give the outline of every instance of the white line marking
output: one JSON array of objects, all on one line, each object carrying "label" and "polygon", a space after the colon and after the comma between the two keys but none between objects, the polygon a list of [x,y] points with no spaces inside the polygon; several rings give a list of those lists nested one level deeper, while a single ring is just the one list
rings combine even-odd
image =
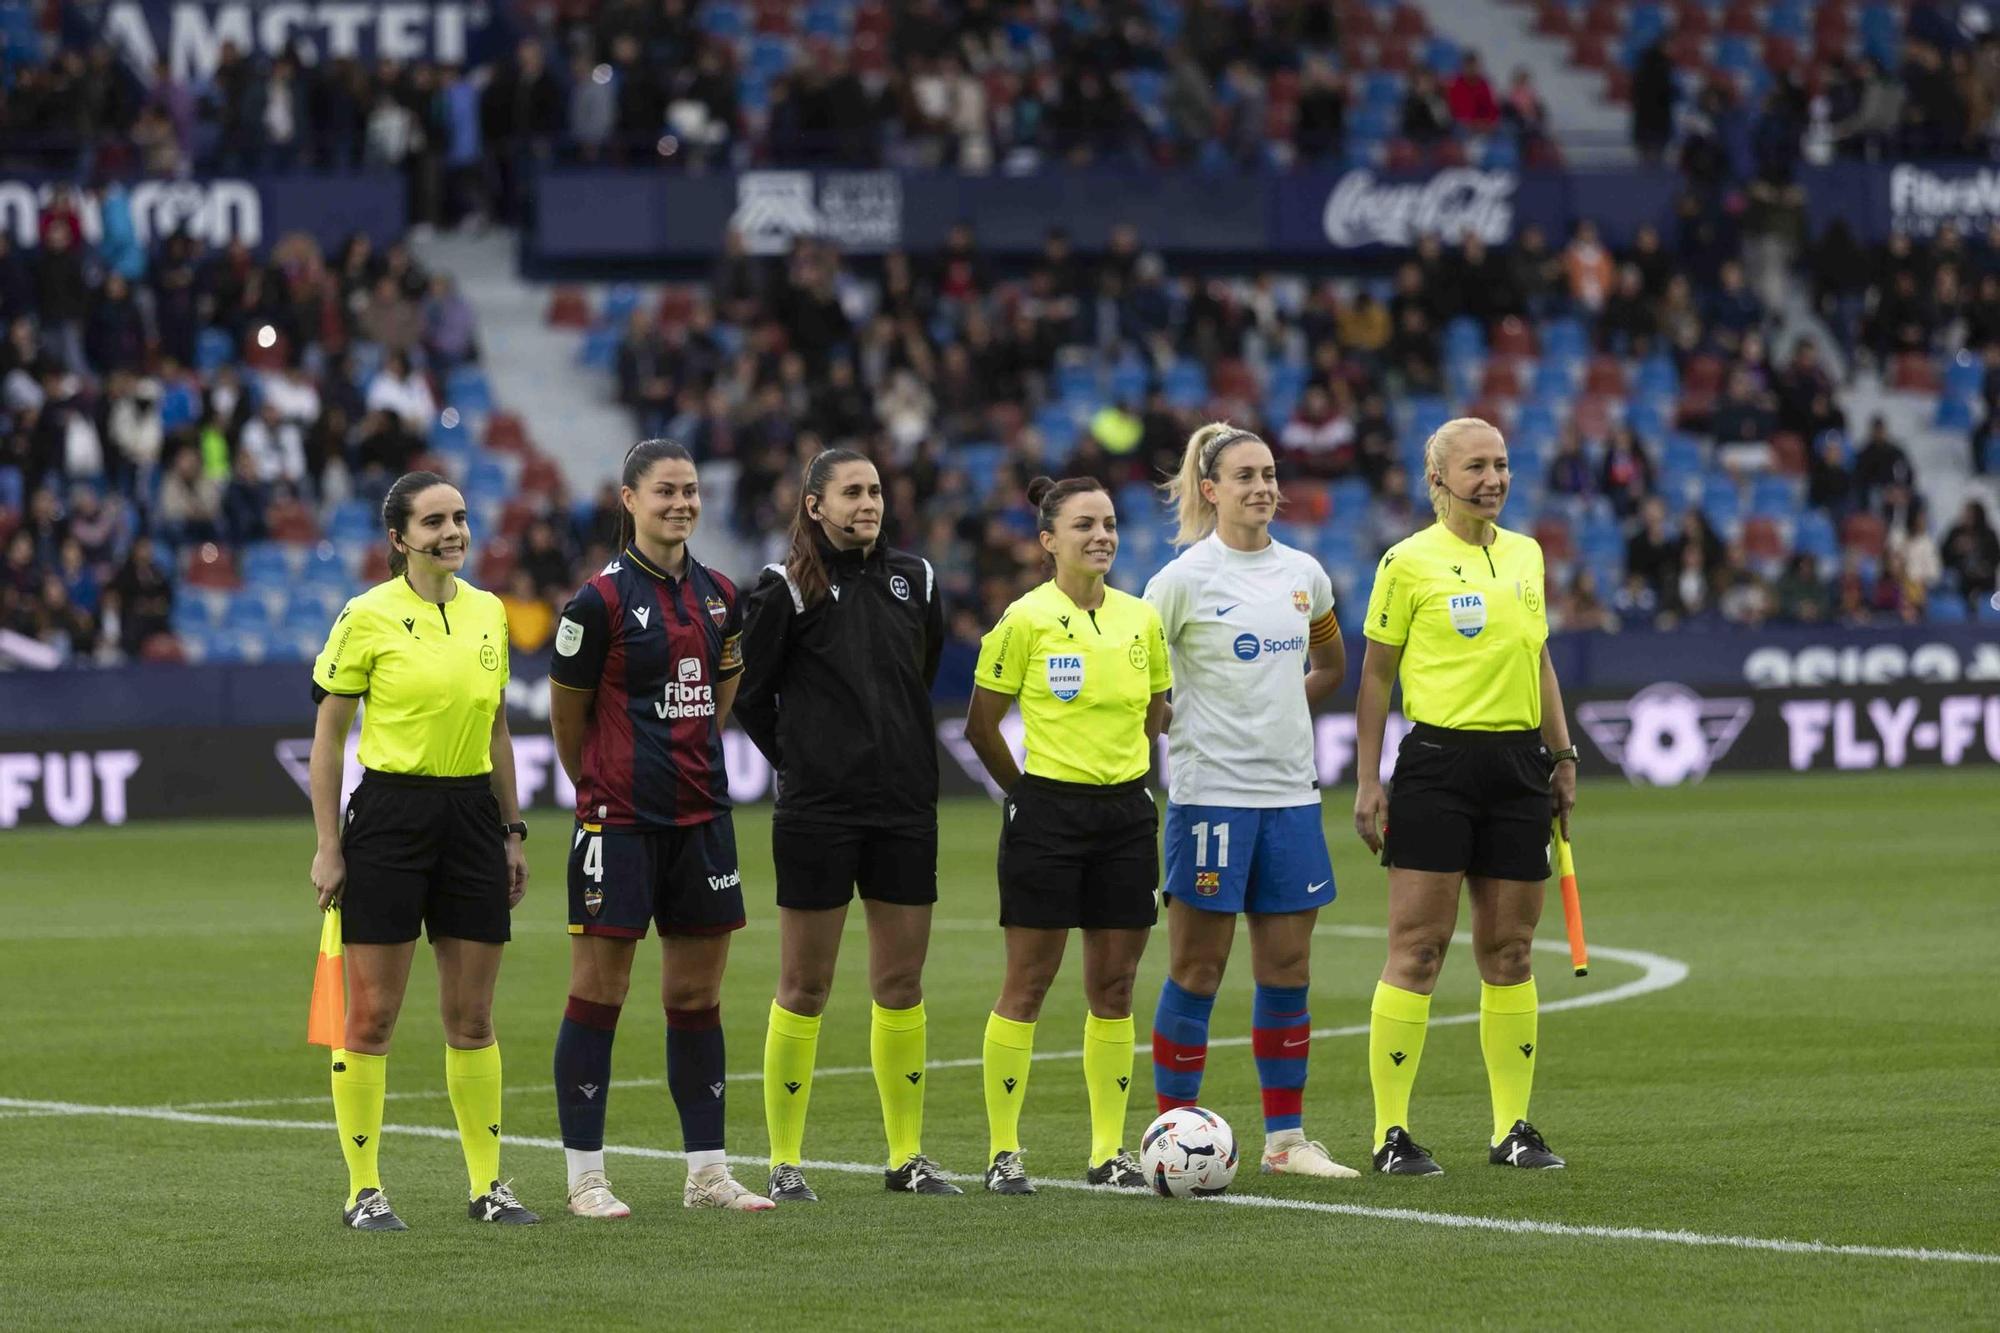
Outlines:
[{"label": "white line marking", "polygon": [[[1623,1001],[1676,986],[1690,974],[1687,963],[1648,951],[1593,945],[1593,958],[1625,963],[1641,969],[1641,976],[1612,988],[1540,1003],[1539,1012],[1544,1014]],[[174,1103],[178,1109],[193,1111],[250,1109],[324,1104],[327,1093],[305,1096]],[[1384,939],[1387,930],[1374,927],[1331,925],[1318,927],[1314,933],[1355,938]],[[1313,1030],[1312,1037],[1325,1039],[1365,1035],[1370,1025],[1360,1024]],[[814,1079],[873,1074],[872,1066],[838,1066],[816,1069]],[[388,1100],[437,1099],[447,1095],[443,1088],[392,1091],[385,1094]],[[926,1069],[980,1068],[983,1057],[927,1061]],[[1430,1026],[1475,1024],[1480,1017],[1476,1011],[1432,1017]],[[1031,1058],[1036,1061],[1081,1060],[1082,1050],[1036,1051]],[[545,1095],[555,1090],[552,1084],[509,1085],[505,1089],[506,1095]],[[619,1080],[616,1085],[621,1088],[664,1086],[664,1078],[651,1077]],[[1212,1038],[1210,1048],[1250,1046],[1248,1035]],[[1567,957],[1567,941],[1535,941],[1534,948]],[[760,1081],[762,1070],[729,1073],[733,1080]],[[1454,944],[1470,944],[1469,934],[1454,935]],[[933,923],[951,926],[975,923]]]},{"label": "white line marking", "polygon": [[[1725,1248],[1793,1254],[1911,1260],[1922,1263],[2000,1264],[2000,1253],[1824,1242],[1637,1227],[1613,1227],[1335,1203],[1243,1194],[1230,1194],[1199,1201],[1203,1205],[1229,1205],[1339,1215],[1386,1221],[1537,1236],[1594,1238],[1707,1248]],[[228,1116],[162,1108],[45,1101],[0,1097],[0,1107],[74,1115],[93,1115],[234,1128],[284,1129],[325,1133],[335,1132],[332,1122]],[[879,1175],[882,1164],[811,1160],[800,1164],[806,1169],[869,1176]],[[456,1142],[458,1131],[438,1126],[385,1125],[382,1132]],[[607,1144],[606,1154],[677,1161],[686,1155],[671,1150]],[[1082,1190],[1130,1197],[1126,1192],[1065,1179],[1037,1179],[1037,1189]],[[508,1136],[509,1146],[560,1150],[560,1139]],[[729,1162],[764,1168],[765,1158],[731,1154]],[[976,1184],[982,1177],[944,1172],[948,1179]]]}]

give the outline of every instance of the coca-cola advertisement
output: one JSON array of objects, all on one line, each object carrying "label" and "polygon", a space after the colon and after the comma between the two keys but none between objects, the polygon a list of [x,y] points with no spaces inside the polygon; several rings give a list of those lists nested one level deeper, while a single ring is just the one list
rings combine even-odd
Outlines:
[{"label": "coca-cola advertisement", "polygon": [[1426,233],[1457,240],[1473,234],[1488,244],[1502,244],[1511,237],[1519,178],[1511,171],[1451,168],[1421,180],[1379,180],[1371,170],[1356,170],[1341,177],[1326,198],[1322,216],[1326,242],[1343,249],[1377,246],[1408,247]]}]

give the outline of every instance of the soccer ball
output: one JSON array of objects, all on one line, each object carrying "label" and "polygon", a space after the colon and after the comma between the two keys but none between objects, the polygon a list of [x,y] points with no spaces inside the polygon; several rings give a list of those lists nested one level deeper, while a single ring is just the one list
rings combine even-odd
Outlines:
[{"label": "soccer ball", "polygon": [[1172,1109],[1159,1116],[1146,1130],[1141,1143],[1141,1163],[1146,1176],[1156,1193],[1168,1197],[1195,1197],[1219,1195],[1229,1187],[1236,1173],[1239,1159],[1232,1129],[1217,1113],[1198,1107]]}]

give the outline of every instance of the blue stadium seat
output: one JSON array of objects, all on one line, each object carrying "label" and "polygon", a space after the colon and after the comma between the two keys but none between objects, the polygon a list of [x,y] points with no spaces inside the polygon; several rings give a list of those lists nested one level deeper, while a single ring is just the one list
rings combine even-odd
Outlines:
[{"label": "blue stadium seat", "polygon": [[1364,103],[1374,106],[1400,108],[1405,92],[1404,78],[1393,72],[1377,70],[1367,72],[1364,85]]},{"label": "blue stadium seat", "polygon": [[301,581],[306,584],[340,589],[344,591],[352,582],[352,574],[339,550],[331,540],[321,542],[307,552],[301,573]]},{"label": "blue stadium seat", "polygon": [[579,360],[581,364],[592,369],[609,370],[615,365],[622,335],[620,331],[612,328],[593,328],[585,332],[579,350]]},{"label": "blue stadium seat", "polygon": [[1536,399],[1565,401],[1575,394],[1579,379],[1580,363],[1572,359],[1545,355],[1537,366],[1529,386],[1531,395]]},{"label": "blue stadium seat", "polygon": [[1767,474],[1759,477],[1752,488],[1751,514],[1765,517],[1790,517],[1798,513],[1803,501],[1803,486],[1794,480],[1781,476]]},{"label": "blue stadium seat", "polygon": [[712,3],[699,6],[698,21],[704,32],[711,36],[726,40],[739,40],[748,35],[750,24],[745,7],[723,0],[723,3]]},{"label": "blue stadium seat", "polygon": [[749,75],[767,82],[779,78],[789,71],[793,63],[793,51],[789,41],[781,37],[759,36],[752,42],[747,70]]},{"label": "blue stadium seat", "polygon": [[261,631],[269,628],[273,623],[269,598],[262,592],[247,588],[237,592],[231,597],[221,623],[223,629],[231,631]]},{"label": "blue stadium seat", "polygon": [[1181,359],[1169,368],[1162,380],[1162,389],[1169,403],[1178,408],[1194,409],[1203,407],[1207,403],[1209,390],[1207,373],[1199,363],[1190,359]]},{"label": "blue stadium seat", "polygon": [[9,509],[18,511],[24,507],[24,478],[21,469],[12,466],[0,467],[0,508]]},{"label": "blue stadium seat", "polygon": [[235,358],[235,347],[229,335],[222,330],[210,327],[202,329],[197,338],[195,353],[195,368],[204,376],[211,375]]},{"label": "blue stadium seat", "polygon": [[1559,432],[1559,420],[1557,415],[1546,403],[1532,400],[1522,404],[1513,424],[1514,435],[1533,435],[1552,438]]},{"label": "blue stadium seat", "polygon": [[1795,550],[1802,554],[1810,555],[1824,566],[1837,559],[1839,546],[1837,535],[1830,516],[1820,509],[1810,509],[1799,516],[1795,525],[1793,542]]},{"label": "blue stadium seat", "polygon": [[1676,473],[1700,472],[1705,465],[1705,453],[1700,443],[1692,436],[1677,432],[1666,436],[1661,451],[1661,466],[1663,470]]},{"label": "blue stadium seat", "polygon": [[349,500],[340,503],[329,517],[327,524],[327,536],[332,541],[372,541],[381,534],[379,518],[373,507],[360,500]]},{"label": "blue stadium seat", "polygon": [[638,288],[630,283],[613,284],[607,291],[599,317],[599,321],[622,329],[639,305],[640,295]]},{"label": "blue stadium seat", "polygon": [[1795,42],[1804,40],[1810,32],[1804,5],[1797,0],[1777,0],[1767,8],[1764,20],[1764,31],[1771,36],[1782,37]]},{"label": "blue stadium seat", "polygon": [[239,573],[245,583],[282,587],[291,581],[295,572],[285,551],[278,543],[266,541],[250,544],[241,550],[238,560]]},{"label": "blue stadium seat", "polygon": [[169,616],[170,627],[176,635],[197,642],[203,641],[208,632],[215,628],[215,623],[210,611],[210,604],[206,598],[182,595],[176,598]]},{"label": "blue stadium seat", "polygon": [[1928,599],[1926,605],[1926,617],[1929,623],[1940,625],[1964,625],[1971,617],[1966,603],[1962,595],[1936,590]]},{"label": "blue stadium seat", "polygon": [[1943,391],[1948,394],[1969,398],[1977,395],[1983,386],[1984,368],[1978,359],[1968,351],[1962,350],[1945,362],[1943,377]]},{"label": "blue stadium seat", "polygon": [[1974,405],[1971,399],[1946,392],[1939,397],[1933,423],[1935,427],[1942,430],[1969,431],[1974,424]]},{"label": "blue stadium seat", "polygon": [[1743,518],[1742,497],[1733,479],[1723,474],[1712,474],[1703,480],[1701,496],[1702,511],[1709,521],[1719,529],[1732,527]]},{"label": "blue stadium seat", "polygon": [[1672,359],[1663,354],[1656,354],[1639,363],[1632,382],[1632,390],[1636,393],[1669,397],[1678,397],[1680,387],[1678,371]]},{"label": "blue stadium seat", "polygon": [[1457,42],[1441,35],[1434,35],[1426,41],[1423,54],[1423,61],[1428,68],[1440,76],[1448,76],[1456,73],[1463,59],[1463,51]]},{"label": "blue stadium seat", "polygon": [[1466,316],[1458,316],[1448,321],[1443,332],[1442,346],[1443,354],[1447,359],[1460,359],[1475,356],[1483,357],[1486,351],[1486,341],[1484,329],[1478,321]]},{"label": "blue stadium seat", "polygon": [[1336,520],[1358,519],[1366,514],[1372,501],[1372,491],[1365,480],[1354,477],[1346,477],[1333,482],[1330,493],[1333,514]]},{"label": "blue stadium seat", "polygon": [[2000,625],[2000,601],[1992,594],[1977,596],[1976,619],[1980,625]]},{"label": "blue stadium seat", "polygon": [[1479,157],[1480,165],[1487,170],[1506,171],[1516,170],[1520,167],[1521,157],[1518,142],[1509,134],[1495,134],[1487,138]]},{"label": "blue stadium seat", "polygon": [[494,406],[490,383],[482,370],[476,366],[466,365],[453,369],[446,380],[446,402],[463,413],[490,413]]},{"label": "blue stadium seat", "polygon": [[1399,109],[1394,105],[1364,104],[1353,111],[1348,122],[1348,131],[1351,138],[1367,142],[1378,142],[1393,137],[1398,127]]},{"label": "blue stadium seat", "polygon": [[504,465],[490,457],[474,454],[469,458],[464,479],[467,492],[496,493],[506,497],[513,490],[510,476]]},{"label": "blue stadium seat", "polygon": [[1672,413],[1662,407],[1657,399],[1650,397],[1639,397],[1628,401],[1626,412],[1626,425],[1644,441],[1658,440],[1666,433],[1672,420]]},{"label": "blue stadium seat", "polygon": [[1572,317],[1559,317],[1548,321],[1541,330],[1541,348],[1545,356],[1558,354],[1578,358],[1586,356],[1589,350],[1589,343],[1586,331],[1580,321]]}]

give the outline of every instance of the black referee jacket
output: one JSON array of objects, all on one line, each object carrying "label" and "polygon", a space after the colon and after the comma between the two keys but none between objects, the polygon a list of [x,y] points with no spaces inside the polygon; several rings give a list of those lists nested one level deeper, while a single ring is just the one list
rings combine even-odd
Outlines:
[{"label": "black referee jacket", "polygon": [[742,649],[745,668],[732,714],[778,774],[775,820],[919,830],[935,826],[938,794],[937,739],[930,692],[940,661],[945,623],[931,565],[920,557],[878,545],[868,554],[838,550],[815,532],[832,591],[808,608],[784,565],[770,565],[747,598]]}]

